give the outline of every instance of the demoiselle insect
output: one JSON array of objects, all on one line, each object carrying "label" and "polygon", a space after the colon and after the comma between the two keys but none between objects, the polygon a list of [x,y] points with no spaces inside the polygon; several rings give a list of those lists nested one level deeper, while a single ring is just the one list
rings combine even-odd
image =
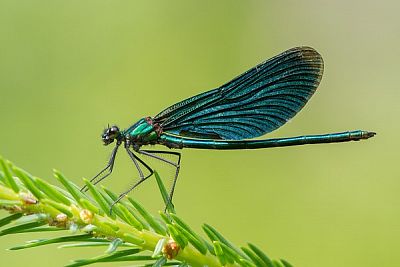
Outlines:
[{"label": "demoiselle insect", "polygon": [[[117,152],[122,144],[139,172],[139,180],[128,190],[121,194],[114,204],[147,179],[154,173],[151,167],[138,156],[141,155],[150,157],[173,166],[176,170],[168,201],[172,204],[172,199],[180,167],[181,153],[174,151],[150,150],[141,148],[148,145],[162,145],[172,149],[179,149],[188,148],[226,150],[241,149],[253,149],[314,144],[356,141],[373,137],[376,133],[367,131],[359,130],[334,133],[259,140],[248,140],[273,131],[283,125],[300,111],[315,92],[321,80],[323,72],[323,61],[321,55],[311,47],[296,47],[286,51],[254,67],[218,88],[194,96],[170,106],[155,116],[143,118],[125,130],[121,130],[116,126],[112,126],[105,129],[102,135],[102,142],[106,145],[116,142],[107,166],[91,179],[92,184],[97,184],[112,173]],[[172,155],[177,159],[173,161],[162,156],[166,154]],[[144,168],[148,173],[144,174]],[[86,186],[81,190],[87,190]]]}]

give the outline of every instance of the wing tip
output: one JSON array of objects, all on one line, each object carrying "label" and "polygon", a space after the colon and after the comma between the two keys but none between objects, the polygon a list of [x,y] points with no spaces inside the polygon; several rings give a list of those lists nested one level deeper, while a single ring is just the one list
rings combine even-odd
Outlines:
[{"label": "wing tip", "polygon": [[310,63],[310,65],[314,66],[319,68],[319,71],[317,75],[316,83],[317,87],[322,79],[322,78],[324,70],[324,62],[322,57],[320,53],[315,49],[309,46],[298,46],[300,47],[295,47],[288,50],[284,52],[289,54],[292,53],[299,53],[299,56],[303,59]]}]

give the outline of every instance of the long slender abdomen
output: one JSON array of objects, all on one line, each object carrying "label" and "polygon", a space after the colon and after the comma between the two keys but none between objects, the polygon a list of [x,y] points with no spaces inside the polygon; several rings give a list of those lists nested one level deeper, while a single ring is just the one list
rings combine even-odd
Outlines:
[{"label": "long slender abdomen", "polygon": [[310,135],[285,138],[279,138],[260,140],[213,140],[203,139],[187,138],[174,135],[164,134],[160,136],[161,143],[172,148],[182,148],[213,149],[229,150],[238,149],[252,149],[276,147],[293,146],[309,144],[335,143],[339,142],[358,141],[363,139],[367,139],[374,136],[376,133],[360,130],[350,131],[346,132],[317,135]]}]

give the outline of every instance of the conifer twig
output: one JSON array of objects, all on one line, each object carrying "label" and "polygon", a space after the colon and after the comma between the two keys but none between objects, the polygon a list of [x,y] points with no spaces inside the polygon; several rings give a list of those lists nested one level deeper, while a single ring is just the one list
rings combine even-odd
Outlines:
[{"label": "conifer twig", "polygon": [[[111,204],[117,199],[116,195],[106,188],[98,188],[84,180],[91,194],[83,194],[75,184],[66,178],[58,171],[54,171],[55,178],[61,183],[62,187],[55,186],[42,179],[33,176],[27,172],[0,158],[0,208],[9,211],[10,215],[0,220],[0,236],[19,233],[58,231],[64,231],[65,235],[60,237],[30,241],[25,244],[10,248],[10,250],[18,250],[36,247],[49,244],[60,244],[60,248],[106,247],[105,253],[94,258],[76,260],[67,266],[82,266],[100,262],[109,262],[132,261],[139,262],[144,266],[165,266],[169,265],[182,266],[244,266],[291,267],[289,263],[284,260],[272,260],[258,248],[252,244],[241,248],[236,247],[211,226],[204,224],[203,228],[208,240],[195,232],[179,217],[174,212],[173,206],[166,202],[168,210],[166,214],[162,212],[156,217],[147,212],[143,206],[132,198],[128,198],[113,206],[113,213],[108,212]],[[156,174],[157,183],[164,200],[168,200],[168,194],[158,174]]]}]

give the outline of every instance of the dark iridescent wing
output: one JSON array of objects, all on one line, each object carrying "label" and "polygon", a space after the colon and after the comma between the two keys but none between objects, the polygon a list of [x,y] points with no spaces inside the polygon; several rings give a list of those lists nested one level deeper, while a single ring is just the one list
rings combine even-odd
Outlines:
[{"label": "dark iridescent wing", "polygon": [[180,135],[208,139],[226,139],[237,140],[257,137],[277,129],[293,117],[303,107],[313,94],[319,85],[323,71],[323,60],[319,53],[312,48],[306,47],[298,47],[286,51],[260,64],[237,77],[219,88],[205,92],[182,101],[169,107],[155,116],[154,121],[160,123],[164,132]]}]

